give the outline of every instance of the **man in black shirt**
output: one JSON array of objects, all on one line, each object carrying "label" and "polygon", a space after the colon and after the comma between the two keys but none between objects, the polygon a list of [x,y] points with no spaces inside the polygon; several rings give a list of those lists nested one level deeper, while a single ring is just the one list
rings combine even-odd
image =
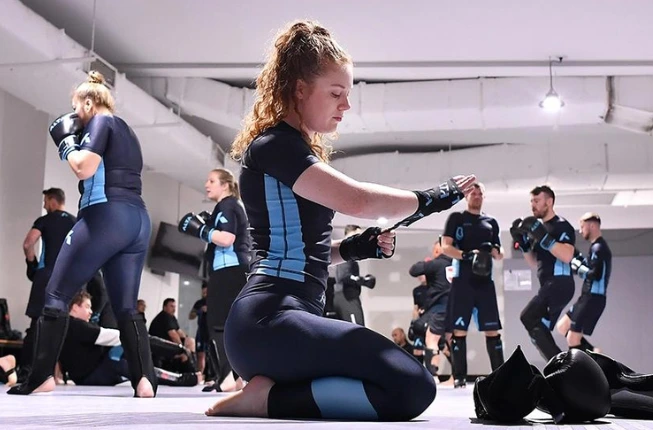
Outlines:
[{"label": "man in black shirt", "polygon": [[[195,352],[195,344],[194,339],[187,337],[183,330],[180,329],[177,318],[175,317],[176,307],[176,301],[172,298],[166,298],[163,303],[163,309],[151,322],[149,330],[150,335],[169,341],[183,346],[193,353]],[[196,370],[188,356],[184,354],[180,354],[172,360],[168,360],[162,357],[155,357],[155,364],[162,368],[176,372],[195,372]]]},{"label": "man in black shirt", "polygon": [[[45,300],[45,290],[51,275],[56,259],[68,233],[76,222],[76,218],[70,213],[65,211],[65,192],[58,188],[51,188],[43,191],[43,207],[47,214],[37,218],[26,235],[23,244],[23,251],[26,259],[28,280],[33,281],[25,314],[31,318],[30,326],[27,330],[21,354],[21,368],[17,379],[22,382],[27,375],[32,361],[32,355],[34,336],[36,329],[36,323],[42,312]],[[37,259],[34,247],[41,240],[41,252],[39,258]]]},{"label": "man in black shirt", "polygon": [[554,210],[555,194],[550,187],[543,185],[534,188],[531,192],[531,205],[533,216],[515,220],[510,231],[513,239],[513,248],[522,250],[525,259],[531,267],[537,268],[537,275],[540,286],[538,292],[522,311],[520,318],[536,347],[546,361],[550,359],[561,351],[554,341],[551,332],[563,309],[573,297],[575,286],[570,263],[574,256],[575,232],[570,223],[557,215]]},{"label": "man in black shirt", "polygon": [[[111,386],[129,380],[129,366],[123,354],[123,349],[120,342],[120,332],[116,329],[102,327],[90,322],[92,313],[91,304],[91,296],[83,291],[73,297],[70,307],[70,313],[69,325],[59,359],[62,369],[76,385],[88,385]],[[201,381],[201,374],[190,373],[178,374],[155,368],[158,383],[163,385],[184,386],[193,386]]]},{"label": "man in black shirt", "polygon": [[405,332],[402,328],[398,327],[398,328],[393,329],[391,335],[393,340],[395,344],[403,348],[407,352],[413,356],[414,349],[413,345],[407,340]]},{"label": "man in black shirt", "polygon": [[498,223],[494,218],[482,212],[485,189],[482,183],[476,183],[472,192],[466,196],[468,210],[461,212],[452,212],[446,222],[442,240],[443,252],[453,259],[453,277],[450,297],[451,303],[450,316],[453,327],[452,347],[454,376],[454,387],[466,387],[467,367],[466,335],[472,316],[476,317],[476,324],[479,330],[485,332],[487,349],[492,371],[496,370],[504,362],[503,347],[499,331],[502,327],[499,314],[495,287],[492,276],[493,260],[503,259],[503,252],[500,241]]},{"label": "man in black shirt", "polygon": [[451,285],[446,276],[447,267],[452,266],[452,259],[443,254],[440,240],[434,244],[433,259],[416,263],[410,268],[409,273],[412,277],[424,276],[426,281],[426,288],[417,287],[413,292],[414,301],[418,312],[421,316],[416,321],[424,321],[426,325],[416,324],[414,329],[424,327],[425,348],[424,361],[426,367],[432,375],[436,376],[438,370],[440,350],[444,343],[440,341],[445,334],[448,302]]},{"label": "man in black shirt", "polygon": [[588,255],[584,257],[578,251],[571,263],[572,272],[583,279],[582,291],[580,296],[576,302],[555,326],[561,334],[566,337],[569,348],[575,348],[585,350],[594,351],[594,347],[584,338],[592,334],[596,325],[606,306],[606,296],[609,280],[611,275],[612,255],[611,251],[601,232],[601,219],[598,214],[590,212],[583,215],[580,220],[580,232],[583,238],[591,243]]},{"label": "man in black shirt", "polygon": [[[351,322],[363,326],[365,325],[364,319],[364,315],[360,298],[361,290],[362,285],[371,289],[375,287],[376,281],[373,275],[369,275],[361,276],[358,261],[347,261],[335,266],[335,279],[333,305],[338,319]],[[345,238],[362,232],[361,227],[356,225],[347,225],[344,230]]]}]

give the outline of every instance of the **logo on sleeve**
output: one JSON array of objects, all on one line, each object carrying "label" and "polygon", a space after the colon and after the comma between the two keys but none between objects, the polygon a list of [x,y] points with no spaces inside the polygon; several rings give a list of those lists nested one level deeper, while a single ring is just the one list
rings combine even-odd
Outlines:
[{"label": "logo on sleeve", "polygon": [[71,229],[67,234],[65,238],[65,242],[67,245],[71,245],[72,238],[72,234],[75,232]]},{"label": "logo on sleeve", "polygon": [[563,232],[560,237],[559,240],[560,241],[562,241],[566,239],[569,240],[570,238],[567,234],[566,232]]},{"label": "logo on sleeve", "polygon": [[80,146],[83,146],[85,144],[90,143],[90,134],[88,133],[86,133],[80,143]]},{"label": "logo on sleeve", "polygon": [[219,212],[216,217],[216,225],[215,223],[216,227],[218,223],[223,224],[229,223],[226,217],[224,217],[222,212]]}]

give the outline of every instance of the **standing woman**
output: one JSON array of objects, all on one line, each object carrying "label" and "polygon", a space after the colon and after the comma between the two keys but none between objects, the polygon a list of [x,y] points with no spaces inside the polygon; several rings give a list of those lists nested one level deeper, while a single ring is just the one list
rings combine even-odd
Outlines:
[{"label": "standing woman", "polygon": [[257,80],[257,98],[243,128],[232,146],[232,155],[241,160],[240,188],[250,224],[255,254],[247,284],[232,306],[225,328],[226,349],[232,366],[248,383],[241,391],[218,401],[207,411],[207,415],[288,418],[367,420],[409,420],[421,414],[435,399],[436,388],[433,378],[422,365],[387,338],[362,326],[323,317],[329,264],[373,258],[390,258],[394,252],[395,233],[373,227],[339,241],[332,241],[332,221],[335,211],[365,219],[406,217],[404,225],[431,214],[448,209],[471,191],[474,176],[456,177],[439,186],[422,191],[409,191],[356,181],[330,167],[328,163],[331,149],[321,137],[326,133],[333,133],[349,108],[349,95],[353,85],[352,60],[333,38],[327,29],[310,20],[292,24],[276,38],[269,58]]},{"label": "standing woman", "polygon": [[[187,214],[180,222],[179,227],[182,232],[198,237],[208,243],[206,255],[209,266],[209,278],[207,296],[207,322],[210,340],[208,347],[208,356],[216,373],[215,389],[221,392],[220,385],[232,370],[225,351],[224,328],[231,306],[245,284],[251,258],[251,242],[248,230],[248,222],[240,196],[238,184],[233,174],[228,170],[220,168],[210,171],[205,186],[207,198],[217,203],[211,214],[201,213],[199,218],[192,213]],[[234,371],[234,378],[237,382],[235,387],[225,387],[225,392],[242,387],[242,381]]]},{"label": "standing woman", "polygon": [[91,71],[87,81],[76,88],[72,100],[73,113],[60,116],[50,127],[50,134],[58,147],[60,158],[69,164],[73,172],[80,180],[80,193],[78,220],[65,238],[46,289],[44,310],[37,323],[35,349],[31,372],[26,382],[9,390],[9,394],[27,394],[53,390],[55,386],[52,376],[67,332],[69,305],[76,293],[102,268],[110,300],[118,322],[121,343],[130,369],[131,381],[135,397],[154,397],[157,389],[146,326],[143,318],[136,310],[140,282],[151,233],[151,222],[141,196],[143,160],[139,140],[126,122],[114,114],[115,101],[99,72]]}]

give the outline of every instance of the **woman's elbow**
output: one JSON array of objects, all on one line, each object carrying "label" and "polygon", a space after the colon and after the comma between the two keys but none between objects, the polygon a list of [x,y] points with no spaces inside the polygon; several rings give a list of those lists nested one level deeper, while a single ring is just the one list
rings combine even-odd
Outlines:
[{"label": "woman's elbow", "polygon": [[78,179],[83,181],[90,178],[94,175],[94,171],[93,173],[89,172],[86,172],[82,170],[75,170],[75,174]]}]

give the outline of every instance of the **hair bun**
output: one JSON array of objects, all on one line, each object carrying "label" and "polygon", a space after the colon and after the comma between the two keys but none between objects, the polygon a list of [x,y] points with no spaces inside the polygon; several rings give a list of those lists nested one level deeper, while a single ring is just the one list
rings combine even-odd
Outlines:
[{"label": "hair bun", "polygon": [[88,83],[97,84],[105,84],[105,78],[100,72],[93,70],[89,72],[87,80]]}]

